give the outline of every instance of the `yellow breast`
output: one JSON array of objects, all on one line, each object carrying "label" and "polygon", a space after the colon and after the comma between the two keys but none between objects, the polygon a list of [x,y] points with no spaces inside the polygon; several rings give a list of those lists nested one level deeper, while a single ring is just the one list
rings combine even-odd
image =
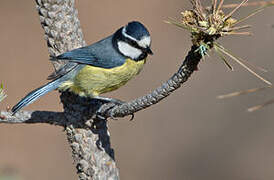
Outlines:
[{"label": "yellow breast", "polygon": [[142,70],[144,64],[145,64],[146,60],[139,61],[137,62],[128,58],[125,63],[121,66],[110,69],[106,69],[87,65],[77,74],[73,80],[65,82],[59,89],[63,90],[68,89],[79,95],[84,96],[97,96],[100,94],[115,90],[125,84]]}]

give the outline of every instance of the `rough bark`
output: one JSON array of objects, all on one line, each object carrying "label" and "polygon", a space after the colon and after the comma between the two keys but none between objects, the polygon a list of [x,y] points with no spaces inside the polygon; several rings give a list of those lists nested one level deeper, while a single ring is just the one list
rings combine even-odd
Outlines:
[{"label": "rough bark", "polygon": [[[72,150],[72,155],[77,171],[79,179],[87,180],[88,179],[98,180],[105,179],[119,179],[118,170],[114,161],[113,151],[110,146],[109,135],[106,121],[92,121],[90,126],[86,126],[85,120],[90,116],[86,116],[85,111],[89,106],[91,109],[95,108],[89,105],[93,104],[86,101],[87,100],[79,101],[79,97],[67,95],[70,93],[65,93],[61,95],[62,97],[62,101],[64,104],[64,116],[66,120],[65,130],[66,130],[68,141]],[[85,45],[85,41],[83,39],[83,35],[78,17],[78,13],[76,9],[74,0],[37,0],[37,10],[38,10],[42,27],[45,31],[45,39],[46,39],[50,56],[54,56]],[[58,69],[63,65],[59,62],[53,65]],[[73,68],[73,63],[70,67]]]}]

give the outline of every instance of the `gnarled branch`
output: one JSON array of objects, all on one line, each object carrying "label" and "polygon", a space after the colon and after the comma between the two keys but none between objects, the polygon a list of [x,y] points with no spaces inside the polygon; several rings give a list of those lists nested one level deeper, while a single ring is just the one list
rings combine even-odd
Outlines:
[{"label": "gnarled branch", "polygon": [[27,124],[44,123],[48,124],[57,125],[64,127],[66,124],[66,120],[64,114],[65,113],[60,112],[40,111],[21,111],[17,113],[13,117],[10,112],[0,112],[0,123],[15,124],[25,123]]}]

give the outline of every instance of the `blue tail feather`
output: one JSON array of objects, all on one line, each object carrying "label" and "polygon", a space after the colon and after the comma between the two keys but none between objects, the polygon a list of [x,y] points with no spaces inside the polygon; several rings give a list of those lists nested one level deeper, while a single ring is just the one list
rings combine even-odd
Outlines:
[{"label": "blue tail feather", "polygon": [[13,115],[21,109],[26,106],[32,103],[36,100],[40,98],[42,96],[53,90],[57,89],[62,82],[64,82],[59,79],[56,80],[51,82],[43,86],[32,91],[28,94],[20,101],[13,107],[11,111],[12,111]]}]

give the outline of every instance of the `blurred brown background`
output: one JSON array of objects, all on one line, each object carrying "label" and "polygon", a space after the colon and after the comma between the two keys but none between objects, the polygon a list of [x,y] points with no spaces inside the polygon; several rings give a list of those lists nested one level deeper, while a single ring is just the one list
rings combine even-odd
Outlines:
[{"label": "blurred brown background", "polygon": [[[117,162],[122,180],[166,180],[170,179],[197,180],[274,180],[274,122],[273,115],[274,105],[253,113],[247,113],[246,108],[261,103],[269,99],[274,95],[272,89],[257,93],[224,100],[217,100],[215,96],[238,90],[264,86],[264,84],[241,67],[234,63],[235,71],[231,73],[212,52],[213,57],[207,58],[199,65],[199,69],[184,86],[162,102],[144,111],[137,113],[134,121],[130,122],[127,119],[109,122],[112,141],[112,145],[115,150]],[[112,33],[121,26],[132,20],[138,20],[143,22],[151,32],[153,40],[153,48],[155,55],[151,57],[142,73],[124,87],[107,95],[124,100],[129,100],[146,93],[158,86],[175,72],[189,49],[191,45],[188,33],[164,22],[168,17],[179,17],[180,12],[191,7],[187,0],[133,0],[99,0],[84,0],[76,2],[86,41],[90,44]],[[0,104],[0,109],[13,105],[28,92],[47,82],[46,78],[53,70],[48,58],[47,50],[34,1],[0,0],[0,7],[0,79],[4,84],[9,97]],[[22,180],[38,180],[59,179],[74,180],[76,177],[69,148],[62,128],[42,124],[32,125],[8,125],[0,124],[0,172],[6,171],[17,176]],[[222,43],[237,55],[259,65],[266,67],[270,72],[262,75],[274,83],[273,47],[274,48],[273,8],[269,8],[247,22],[253,26],[254,36],[248,37],[236,36],[222,39]],[[30,110],[62,110],[57,91],[47,95],[25,109]],[[241,16],[247,15],[252,8],[241,8]],[[225,1],[229,3],[238,1]]]}]

